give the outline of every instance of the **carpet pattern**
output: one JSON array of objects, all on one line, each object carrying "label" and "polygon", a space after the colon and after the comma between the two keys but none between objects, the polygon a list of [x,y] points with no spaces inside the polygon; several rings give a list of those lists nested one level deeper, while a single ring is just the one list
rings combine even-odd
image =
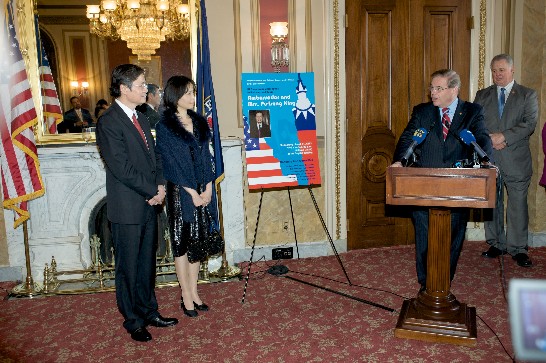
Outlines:
[{"label": "carpet pattern", "polygon": [[[27,299],[0,300],[0,361],[7,362],[334,362],[510,362],[512,353],[507,308],[500,270],[503,265],[506,282],[512,278],[533,278],[546,279],[546,247],[534,249],[529,252],[535,266],[527,269],[521,268],[510,258],[490,260],[479,256],[488,246],[480,242],[465,242],[452,290],[458,300],[476,308],[477,313],[478,341],[476,348],[395,338],[394,329],[403,300],[416,296],[419,287],[416,281],[413,245],[353,251],[340,255],[353,285],[348,284],[335,256],[281,261],[290,269],[289,276],[395,309],[391,312],[286,278],[265,273],[273,261],[253,263],[244,303],[241,303],[245,281],[200,285],[200,296],[212,309],[192,319],[183,315],[179,307],[180,295],[178,288],[169,287],[156,290],[162,316],[179,318],[180,323],[172,328],[149,328],[154,340],[147,343],[133,342],[122,326],[122,318],[117,309],[114,293],[43,297]],[[0,284],[0,293],[5,297],[12,285]],[[480,319],[484,320],[496,333],[506,348],[506,352],[492,332]],[[242,265],[245,278],[248,269]]]}]

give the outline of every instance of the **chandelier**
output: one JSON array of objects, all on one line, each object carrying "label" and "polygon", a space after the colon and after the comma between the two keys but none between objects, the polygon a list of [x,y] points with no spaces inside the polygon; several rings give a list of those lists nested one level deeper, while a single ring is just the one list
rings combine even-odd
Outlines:
[{"label": "chandelier", "polygon": [[127,42],[127,47],[131,49],[133,54],[137,55],[139,60],[151,60],[151,56],[160,46],[160,42],[169,39],[187,39],[190,33],[189,6],[180,0],[102,0],[100,5],[87,5],[87,16],[90,20],[90,32],[95,35],[113,40],[121,39]]}]

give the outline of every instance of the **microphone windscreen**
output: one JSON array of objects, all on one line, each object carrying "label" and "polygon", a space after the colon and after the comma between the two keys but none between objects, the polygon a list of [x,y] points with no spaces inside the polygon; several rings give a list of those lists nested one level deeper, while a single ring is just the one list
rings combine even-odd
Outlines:
[{"label": "microphone windscreen", "polygon": [[426,137],[427,133],[427,132],[424,128],[420,128],[416,130],[415,131],[412,137],[413,141],[415,141],[418,146]]},{"label": "microphone windscreen", "polygon": [[472,132],[467,129],[463,129],[460,133],[460,137],[463,142],[467,145],[470,145],[471,143],[476,141],[476,139]]}]

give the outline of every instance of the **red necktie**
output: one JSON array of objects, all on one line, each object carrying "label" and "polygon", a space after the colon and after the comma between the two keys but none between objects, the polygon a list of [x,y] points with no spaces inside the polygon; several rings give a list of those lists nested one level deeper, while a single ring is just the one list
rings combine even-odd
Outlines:
[{"label": "red necktie", "polygon": [[446,140],[450,125],[450,119],[448,113],[449,109],[447,108],[443,108],[442,110],[443,114],[442,116],[443,132],[443,136],[444,140]]},{"label": "red necktie", "polygon": [[143,131],[138,121],[137,117],[133,113],[132,120],[134,125],[140,134],[147,147],[148,147],[149,149],[148,144]]}]

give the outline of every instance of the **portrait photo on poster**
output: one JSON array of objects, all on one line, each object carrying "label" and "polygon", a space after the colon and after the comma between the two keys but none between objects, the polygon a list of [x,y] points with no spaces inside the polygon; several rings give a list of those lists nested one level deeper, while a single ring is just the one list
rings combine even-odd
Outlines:
[{"label": "portrait photo on poster", "polygon": [[250,137],[255,138],[260,138],[271,137],[270,116],[270,110],[249,110],[250,126]]}]

